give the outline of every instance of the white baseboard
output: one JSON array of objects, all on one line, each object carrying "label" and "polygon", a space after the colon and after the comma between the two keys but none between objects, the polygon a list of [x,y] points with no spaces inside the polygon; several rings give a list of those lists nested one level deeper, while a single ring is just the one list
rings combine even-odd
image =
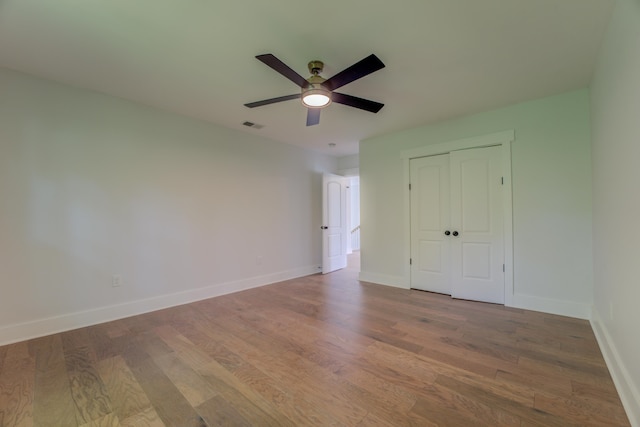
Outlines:
[{"label": "white baseboard", "polygon": [[634,383],[629,373],[618,352],[609,332],[608,331],[606,325],[602,322],[602,318],[594,307],[591,318],[591,325],[608,368],[628,417],[632,426],[636,427],[640,427],[640,393],[639,389],[640,385]]},{"label": "white baseboard", "polygon": [[0,327],[0,345],[4,345],[61,332],[136,315],[206,299],[308,275],[318,273],[318,266],[309,266],[231,282],[221,283],[202,288],[148,298],[140,300],[83,311],[65,314],[2,327]]},{"label": "white baseboard", "polygon": [[553,314],[588,320],[591,316],[592,309],[590,304],[544,298],[529,295],[519,294],[514,294],[511,307],[519,308]]},{"label": "white baseboard", "polygon": [[380,274],[361,271],[358,278],[361,281],[384,285],[394,287],[405,289],[409,289],[409,286],[404,277],[405,276],[397,276]]}]

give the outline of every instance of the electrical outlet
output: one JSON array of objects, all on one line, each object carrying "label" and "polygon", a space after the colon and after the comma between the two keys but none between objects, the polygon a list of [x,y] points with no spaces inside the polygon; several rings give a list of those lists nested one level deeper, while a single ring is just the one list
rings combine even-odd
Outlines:
[{"label": "electrical outlet", "polygon": [[122,284],[122,277],[119,275],[113,275],[112,278],[112,287],[120,287]]}]

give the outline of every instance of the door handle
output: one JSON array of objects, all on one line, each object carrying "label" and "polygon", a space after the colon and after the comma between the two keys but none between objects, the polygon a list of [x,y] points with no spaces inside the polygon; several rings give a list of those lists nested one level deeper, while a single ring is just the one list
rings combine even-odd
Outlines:
[{"label": "door handle", "polygon": [[447,236],[448,236],[452,233],[448,230],[447,230],[443,233]]},{"label": "door handle", "polygon": [[457,231],[453,231],[452,235],[457,237],[459,234]]},{"label": "door handle", "polygon": [[328,229],[328,226],[321,226],[321,229],[325,230],[323,229]]}]

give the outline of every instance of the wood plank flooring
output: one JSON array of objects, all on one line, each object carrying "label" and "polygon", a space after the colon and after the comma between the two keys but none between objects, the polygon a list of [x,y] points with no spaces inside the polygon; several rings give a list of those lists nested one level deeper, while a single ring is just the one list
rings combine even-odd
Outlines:
[{"label": "wood plank flooring", "polygon": [[588,321],[454,299],[440,295],[357,282],[357,266],[324,276],[316,275],[99,325],[0,347],[0,426],[108,427],[113,426],[474,426],[629,426],[627,419]]}]

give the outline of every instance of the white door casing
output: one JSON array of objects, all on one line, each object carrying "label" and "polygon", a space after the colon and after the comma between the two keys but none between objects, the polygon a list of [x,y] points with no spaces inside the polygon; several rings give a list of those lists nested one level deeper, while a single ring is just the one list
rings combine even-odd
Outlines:
[{"label": "white door casing", "polygon": [[500,146],[479,148],[450,152],[451,179],[452,279],[451,296],[457,298],[504,304],[504,248],[502,200],[502,175]]},{"label": "white door casing", "polygon": [[451,294],[451,255],[449,237],[444,234],[450,224],[450,185],[449,154],[411,159],[410,164],[411,181],[413,188],[411,194],[411,287],[432,292]]},{"label": "white door casing", "polygon": [[347,226],[346,193],[346,189],[347,183],[345,178],[340,176],[329,174],[323,174],[323,187],[322,194],[323,200],[322,251],[323,256],[322,265],[322,273],[325,274],[346,267],[347,261],[347,236],[348,230]]}]

